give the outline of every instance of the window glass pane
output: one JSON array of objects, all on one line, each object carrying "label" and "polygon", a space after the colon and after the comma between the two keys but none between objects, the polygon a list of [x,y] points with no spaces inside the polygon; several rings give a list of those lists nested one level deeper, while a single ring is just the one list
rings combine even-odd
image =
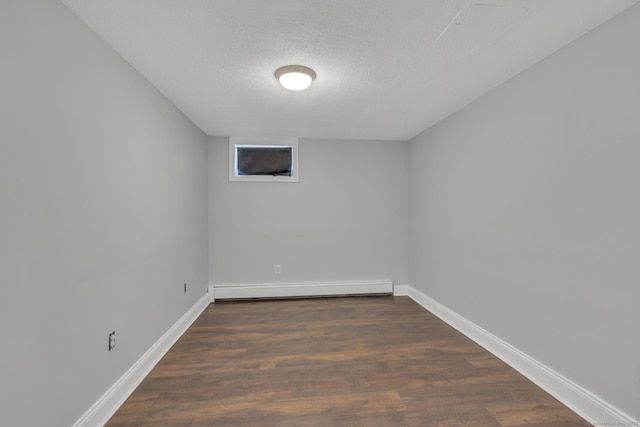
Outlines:
[{"label": "window glass pane", "polygon": [[294,137],[261,138],[257,137],[231,137],[229,139],[229,181],[248,182],[272,182],[293,183],[299,181],[298,153],[298,138]]},{"label": "window glass pane", "polygon": [[283,176],[292,176],[292,147],[245,146],[236,146],[236,171],[237,175],[260,175]]}]

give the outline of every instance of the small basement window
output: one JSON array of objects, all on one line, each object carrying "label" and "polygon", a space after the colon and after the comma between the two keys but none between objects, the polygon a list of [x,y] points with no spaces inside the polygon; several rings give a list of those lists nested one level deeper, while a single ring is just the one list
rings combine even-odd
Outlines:
[{"label": "small basement window", "polygon": [[229,181],[271,182],[298,182],[298,138],[259,138],[229,137]]}]

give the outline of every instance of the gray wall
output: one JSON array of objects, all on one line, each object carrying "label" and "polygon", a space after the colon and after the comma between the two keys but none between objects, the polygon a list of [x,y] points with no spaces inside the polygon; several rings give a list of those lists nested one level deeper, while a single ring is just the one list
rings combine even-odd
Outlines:
[{"label": "gray wall", "polygon": [[[316,140],[301,139],[299,145],[300,181],[296,183],[256,183],[228,181],[228,138],[212,137],[209,149],[210,253],[211,283],[216,284],[242,284],[355,280],[368,279],[391,279],[397,284],[407,284],[408,216],[407,186],[408,144],[403,142]],[[274,264],[282,265],[282,275],[274,275]]]},{"label": "gray wall", "polygon": [[410,141],[410,284],[636,418],[640,418],[640,309],[640,125],[640,57],[637,53],[640,36],[640,6],[635,6]]},{"label": "gray wall", "polygon": [[[640,141],[640,58],[635,54],[640,33],[640,7],[634,7],[407,144],[398,142],[301,140],[300,149],[301,178],[298,184],[230,183],[227,178],[227,139],[207,137],[58,2],[42,0],[4,0],[0,5],[0,332],[2,343],[0,370],[0,411],[3,425],[64,426],[72,424],[205,292],[206,284],[353,280],[389,278],[399,285],[407,283],[407,256],[410,249],[410,284],[639,419],[640,343],[634,330],[639,323],[640,202],[638,197]],[[116,329],[119,347],[110,354],[106,349],[107,333]],[[282,264],[282,276],[272,274],[275,263]],[[190,283],[190,292],[182,294],[183,282]]]},{"label": "gray wall", "polygon": [[[77,20],[60,2],[45,0],[3,0],[0,4],[0,343],[0,424],[10,426],[69,426],[78,419],[145,351],[205,293],[208,277],[207,137],[92,32]],[[107,352],[107,334],[114,329],[117,333],[117,350]],[[186,295],[182,292],[184,281],[192,287]]]}]

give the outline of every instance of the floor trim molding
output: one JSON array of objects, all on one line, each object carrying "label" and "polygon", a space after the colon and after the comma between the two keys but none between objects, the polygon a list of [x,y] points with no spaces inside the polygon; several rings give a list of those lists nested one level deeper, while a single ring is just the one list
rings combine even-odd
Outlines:
[{"label": "floor trim molding", "polygon": [[74,427],[103,426],[148,374],[151,370],[197,318],[210,303],[209,295],[205,294],[155,343],[146,351],[144,355],[119,378],[72,426]]},{"label": "floor trim molding", "polygon": [[224,299],[269,298],[322,296],[349,295],[393,293],[393,282],[389,280],[377,280],[373,281],[362,281],[291,283],[272,283],[241,285],[225,285],[215,284],[211,287],[215,300]]},{"label": "floor trim molding", "polygon": [[409,284],[397,285],[394,284],[393,291],[394,296],[407,296],[409,291]]},{"label": "floor trim molding", "polygon": [[460,332],[505,362],[592,424],[606,424],[626,426],[638,426],[639,422],[575,383],[558,373],[462,316],[416,289],[408,285],[408,296],[423,307]]}]

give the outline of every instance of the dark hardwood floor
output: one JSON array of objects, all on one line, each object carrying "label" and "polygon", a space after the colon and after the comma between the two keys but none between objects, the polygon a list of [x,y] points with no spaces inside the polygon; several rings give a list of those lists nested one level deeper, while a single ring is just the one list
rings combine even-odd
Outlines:
[{"label": "dark hardwood floor", "polygon": [[108,426],[478,426],[527,426],[532,427],[585,426],[589,424],[518,373],[408,298],[385,296],[240,302],[218,302],[209,306],[110,420]]}]

